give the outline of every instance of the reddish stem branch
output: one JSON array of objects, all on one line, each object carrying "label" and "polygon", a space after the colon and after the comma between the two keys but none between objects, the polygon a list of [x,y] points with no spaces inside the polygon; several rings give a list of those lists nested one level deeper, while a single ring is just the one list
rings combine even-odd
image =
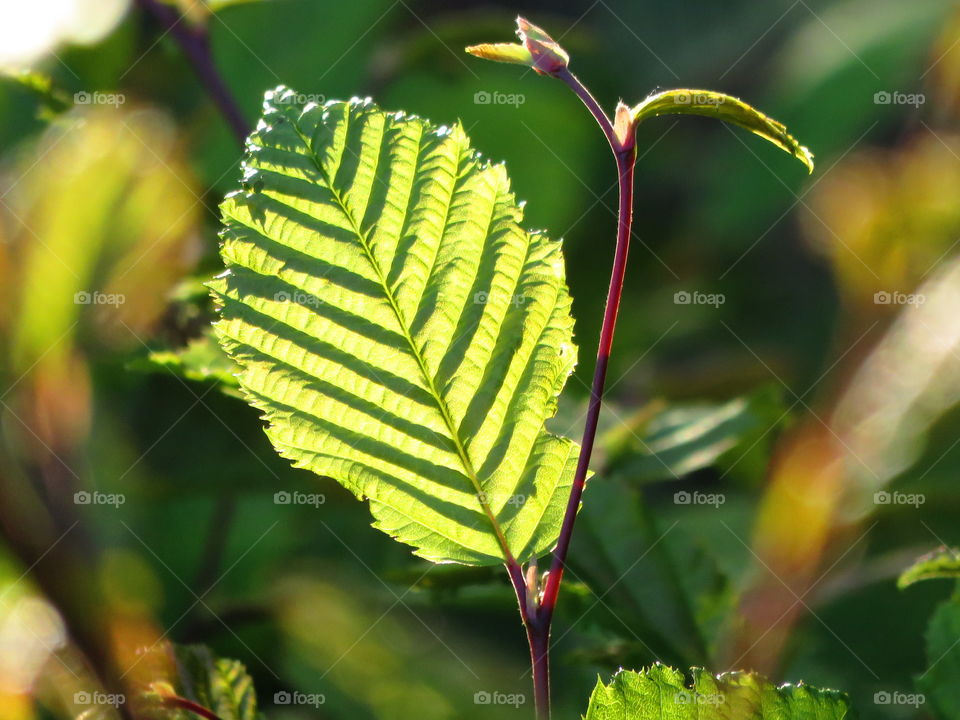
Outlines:
[{"label": "reddish stem branch", "polygon": [[155,17],[178,43],[210,97],[221,113],[235,136],[242,146],[250,130],[249,126],[232,94],[215,65],[210,46],[209,32],[206,27],[194,27],[188,24],[189,21],[170,6],[156,0],[137,0],[140,6]]},{"label": "reddish stem branch", "polygon": [[508,567],[519,601],[530,648],[537,716],[541,720],[550,720],[549,650],[551,625],[570,545],[574,525],[584,489],[597,430],[603,394],[624,281],[632,226],[632,213],[636,151],[631,127],[626,143],[617,139],[613,124],[586,87],[566,68],[555,75],[571,87],[600,125],[615,155],[619,185],[618,227],[614,260],[603,319],[591,392],[578,461],[561,530],[540,600],[532,609],[528,607],[527,597],[530,591],[523,581],[522,569]]},{"label": "reddish stem branch", "polygon": [[221,720],[220,717],[210,710],[188,699],[172,695],[163,697],[163,704],[167,707],[184,709],[206,720]]}]

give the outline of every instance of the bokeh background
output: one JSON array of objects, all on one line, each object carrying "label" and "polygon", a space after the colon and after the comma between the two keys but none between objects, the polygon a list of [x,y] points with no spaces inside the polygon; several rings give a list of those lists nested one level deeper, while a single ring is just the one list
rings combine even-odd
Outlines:
[{"label": "bokeh background", "polygon": [[[616,196],[613,160],[593,120],[563,85],[517,67],[485,63],[462,53],[464,45],[510,39],[517,11],[546,28],[571,52],[573,68],[608,109],[669,87],[703,87],[735,94],[782,121],[817,155],[815,174],[754,136],[701,118],[656,119],[640,127],[635,231],[602,431],[554,630],[554,690],[557,717],[578,717],[598,676],[654,662],[761,671],[777,681],[804,681],[847,691],[863,717],[960,717],[960,622],[926,628],[951,588],[934,582],[898,591],[896,576],[924,552],[960,541],[960,127],[960,8],[945,0],[799,0],[660,3],[617,0],[498,2],[251,0],[246,2],[179,0],[180,26],[207,37],[215,65],[249,124],[255,123],[263,92],[281,83],[320,100],[359,95],[442,122],[461,121],[484,156],[506,162],[529,223],[564,239],[581,359],[554,426],[578,437],[613,250]],[[6,720],[114,716],[112,708],[82,702],[102,682],[134,690],[165,673],[142,649],[163,643],[202,644],[247,666],[267,718],[531,718],[527,653],[514,598],[503,571],[428,566],[370,526],[369,511],[333,482],[288,468],[269,447],[255,412],[238,398],[207,334],[211,311],[201,282],[219,272],[217,202],[239,181],[240,146],[169,30],[140,5],[115,0],[11,0],[0,7],[0,472],[0,715]],[[949,689],[913,704],[888,700],[935,676]],[[484,703],[484,694],[514,697],[513,704]],[[315,499],[290,505],[278,491]]]}]

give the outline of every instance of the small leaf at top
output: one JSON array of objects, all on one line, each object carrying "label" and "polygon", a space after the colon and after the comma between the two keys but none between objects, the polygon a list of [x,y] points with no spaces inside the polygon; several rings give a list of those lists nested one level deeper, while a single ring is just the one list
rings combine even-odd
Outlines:
[{"label": "small leaf at top", "polygon": [[960,550],[943,546],[919,558],[899,576],[897,584],[899,589],[903,589],[917,582],[930,579],[960,579]]},{"label": "small leaf at top", "polygon": [[585,720],[709,720],[836,720],[851,719],[853,714],[846,696],[838,691],[818,689],[804,684],[787,684],[777,687],[756,673],[730,672],[715,676],[700,668],[691,670],[692,680],[688,683],[683,673],[656,662],[647,670],[639,672],[620,670],[607,686],[599,681],[591,696]]},{"label": "small leaf at top", "polygon": [[521,43],[509,44],[505,43],[476,45],[466,48],[467,52],[481,58],[503,62],[523,64],[532,68],[540,74],[553,75],[566,68],[569,63],[569,54],[542,29],[523,18],[518,16],[517,21],[517,33]]},{"label": "small leaf at top", "polygon": [[716,118],[742,127],[768,140],[801,161],[812,174],[814,167],[813,154],[788,133],[783,124],[765,115],[746,103],[732,96],[712,91],[695,89],[678,89],[660,92],[650,96],[633,108],[634,121],[638,124],[647,118],[669,114],[688,114]]}]

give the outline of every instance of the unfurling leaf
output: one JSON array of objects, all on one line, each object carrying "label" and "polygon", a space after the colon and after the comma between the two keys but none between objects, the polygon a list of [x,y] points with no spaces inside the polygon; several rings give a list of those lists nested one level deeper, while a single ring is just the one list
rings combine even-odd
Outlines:
[{"label": "unfurling leaf", "polygon": [[369,101],[301,103],[296,93],[282,87],[268,93],[259,127],[249,140],[242,187],[224,200],[221,254],[228,270],[210,285],[219,307],[218,339],[241,369],[239,382],[250,403],[263,411],[274,448],[297,466],[333,478],[369,502],[376,526],[432,561],[491,566],[511,557],[526,560],[549,549],[556,542],[579,447],[543,430],[577,358],[560,242],[522,228],[523,212],[512,194],[505,167],[482,162],[460,126],[439,127],[417,117],[383,111]]},{"label": "unfurling leaf", "polygon": [[650,96],[633,108],[633,114],[636,125],[648,118],[668,114],[688,114],[716,118],[742,127],[768,140],[801,161],[812,174],[814,167],[813,154],[788,133],[786,127],[735,97],[713,91],[693,89],[678,89],[660,92]]},{"label": "unfurling leaf", "polygon": [[257,701],[253,682],[242,663],[234,660],[215,657],[205,645],[163,645],[146,651],[145,664],[161,670],[147,690],[134,700],[140,717],[149,720],[188,720],[198,715],[183,709],[186,705],[176,700],[183,700],[205,709],[222,720],[263,720],[263,716],[257,711]]},{"label": "unfurling leaf", "polygon": [[542,29],[521,17],[517,17],[517,33],[521,43],[512,43],[482,44],[466,48],[467,52],[481,58],[502,62],[522,64],[529,66],[540,74],[553,75],[565,69],[569,63],[569,54]]},{"label": "unfurling leaf", "polygon": [[851,719],[853,714],[845,695],[837,691],[817,689],[804,684],[775,686],[758,674],[741,672],[724,673],[716,676],[696,667],[691,671],[692,681],[688,683],[683,673],[658,663],[643,672],[619,671],[607,686],[599,681],[591,696],[585,720],[659,720],[666,717],[675,720],[831,720]]},{"label": "unfurling leaf", "polygon": [[922,580],[947,578],[960,579],[960,551],[954,548],[942,547],[917,559],[914,563],[899,576],[897,585],[900,590]]}]

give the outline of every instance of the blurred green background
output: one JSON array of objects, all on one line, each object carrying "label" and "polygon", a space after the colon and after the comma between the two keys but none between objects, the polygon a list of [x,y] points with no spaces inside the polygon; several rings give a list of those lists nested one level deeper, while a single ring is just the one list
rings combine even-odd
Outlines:
[{"label": "blurred green background", "polygon": [[[571,52],[573,68],[607,109],[669,87],[702,87],[736,94],[782,122],[817,155],[814,175],[754,136],[699,118],[660,118],[640,127],[634,237],[601,437],[555,625],[554,690],[557,717],[579,717],[598,675],[653,662],[763,671],[776,681],[803,681],[848,691],[864,717],[960,717],[960,704],[878,705],[876,693],[907,692],[937,657],[926,658],[926,623],[950,588],[933,583],[898,592],[894,579],[915,557],[942,544],[959,544],[960,384],[960,10],[947,0],[827,0],[640,3],[611,0],[524,3],[283,0],[181,2],[183,27],[206,28],[217,68],[251,125],[266,90],[282,83],[320,100],[370,95],[381,105],[464,126],[483,155],[507,165],[529,224],[564,240],[581,356],[554,427],[578,437],[612,257],[616,204],[614,162],[593,120],[562,84],[512,66],[484,63],[461,52],[468,43],[509,40],[517,11],[548,30]],[[0,527],[0,715],[11,720],[80,716],[75,693],[111,671],[132,686],[151,680],[137,648],[158,642],[200,643],[247,665],[268,718],[505,718],[533,716],[526,649],[512,591],[502,571],[426,565],[370,526],[369,511],[335,483],[287,467],[270,449],[255,411],[236,398],[204,339],[211,312],[200,282],[219,272],[217,203],[240,179],[240,148],[169,31],[137,4],[51,1],[0,8],[0,268]],[[323,494],[315,506],[277,503],[278,491]],[[484,704],[484,692],[518,696],[515,704]],[[284,705],[284,692],[325,701]],[[958,649],[947,642],[949,667],[960,668]]]}]

